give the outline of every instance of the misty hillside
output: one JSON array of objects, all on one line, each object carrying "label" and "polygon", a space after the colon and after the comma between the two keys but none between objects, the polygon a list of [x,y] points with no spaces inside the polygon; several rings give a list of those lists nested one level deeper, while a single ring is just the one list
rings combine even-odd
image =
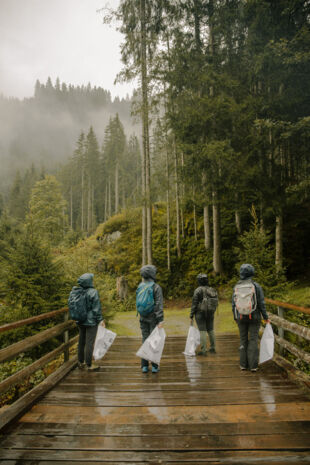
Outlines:
[{"label": "misty hillside", "polygon": [[104,132],[110,117],[118,113],[124,127],[126,134],[138,133],[138,127],[134,128],[130,114],[131,110],[131,102],[130,98],[120,100],[116,98],[112,100],[110,92],[99,87],[66,85],[65,83],[60,83],[58,78],[54,86],[49,77],[46,84],[36,83],[33,97],[22,100],[0,96],[0,156],[1,170],[0,174],[1,190],[5,190],[10,186],[17,170],[24,170],[33,162],[48,169],[52,169],[58,164],[66,161],[72,154],[77,139],[81,131],[87,131],[92,125],[100,141],[104,140]]}]

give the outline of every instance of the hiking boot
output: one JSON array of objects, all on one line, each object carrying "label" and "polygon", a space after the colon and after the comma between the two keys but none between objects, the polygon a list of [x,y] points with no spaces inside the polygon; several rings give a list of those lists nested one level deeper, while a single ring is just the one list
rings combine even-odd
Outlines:
[{"label": "hiking boot", "polygon": [[93,366],[87,366],[87,371],[92,372],[99,371],[100,367],[96,365],[91,365]]},{"label": "hiking boot", "polygon": [[155,373],[159,372],[159,367],[156,367],[152,366],[152,373]]},{"label": "hiking boot", "polygon": [[142,373],[147,373],[148,371],[148,367],[147,366],[143,366],[142,369]]},{"label": "hiking boot", "polygon": [[87,367],[86,366],[85,362],[80,362],[78,361],[77,365],[78,369],[83,370]]}]

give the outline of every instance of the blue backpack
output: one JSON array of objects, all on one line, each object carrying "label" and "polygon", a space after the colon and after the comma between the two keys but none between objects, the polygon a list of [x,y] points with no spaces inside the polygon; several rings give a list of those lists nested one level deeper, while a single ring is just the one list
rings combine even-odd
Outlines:
[{"label": "blue backpack", "polygon": [[151,283],[146,283],[144,282],[140,283],[137,289],[136,294],[136,304],[137,312],[142,316],[146,316],[151,313],[154,309],[155,302],[154,299],[154,284],[156,284],[152,281]]},{"label": "blue backpack", "polygon": [[71,318],[79,323],[83,323],[87,318],[87,290],[80,287],[74,286],[71,291],[68,299],[69,313]]}]

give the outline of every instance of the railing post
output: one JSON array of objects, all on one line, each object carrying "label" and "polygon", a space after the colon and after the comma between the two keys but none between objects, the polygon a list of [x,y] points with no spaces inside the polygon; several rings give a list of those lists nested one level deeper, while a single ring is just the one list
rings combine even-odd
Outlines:
[{"label": "railing post", "polygon": [[[277,312],[279,317],[284,318],[284,310],[283,308],[278,306],[277,308]],[[278,327],[278,336],[284,339],[284,329],[280,327]],[[279,354],[282,355],[283,353],[283,347],[279,346]]]},{"label": "railing post", "polygon": [[[69,347],[64,349],[64,362],[67,362],[69,359]],[[64,333],[64,343],[67,343],[69,340],[69,332],[67,329]],[[65,322],[69,320],[69,312],[65,312],[64,316],[64,320]]]}]

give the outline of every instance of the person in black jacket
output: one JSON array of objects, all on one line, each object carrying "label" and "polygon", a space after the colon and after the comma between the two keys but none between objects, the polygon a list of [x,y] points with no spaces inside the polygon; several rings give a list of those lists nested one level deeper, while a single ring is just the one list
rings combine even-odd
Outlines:
[{"label": "person in black jacket", "polygon": [[[200,334],[200,343],[201,351],[197,354],[207,356],[207,347],[206,349],[207,341],[206,334],[208,334],[210,341],[210,347],[209,352],[216,353],[215,344],[214,321],[214,316],[218,301],[217,292],[212,288],[208,286],[208,276],[205,274],[199,274],[197,277],[199,287],[195,289],[194,294],[192,300],[192,304],[190,316],[191,321],[191,325],[194,317],[194,315]],[[204,293],[213,300],[214,304],[213,308],[209,311],[203,311],[201,308],[201,303],[204,297]]]},{"label": "person in black jacket", "polygon": [[[155,265],[146,265],[141,268],[140,273],[142,277],[143,282],[149,283],[150,282],[154,282],[153,292],[154,300],[154,307],[151,313],[145,316],[140,315],[140,326],[142,334],[142,341],[144,342],[149,336],[157,325],[160,329],[163,325],[164,316],[163,307],[163,295],[162,290],[160,285],[156,283],[156,273],[157,271]],[[149,364],[148,360],[141,359],[141,367],[143,373],[147,373]],[[159,370],[158,365],[152,362],[152,372],[156,374]]]},{"label": "person in black jacket", "polygon": [[[257,371],[258,367],[258,355],[259,357],[258,343],[259,331],[261,323],[261,315],[266,322],[269,322],[268,315],[266,311],[263,291],[260,285],[251,278],[254,276],[255,270],[251,264],[243,264],[240,268],[240,279],[234,288],[232,299],[232,309],[234,318],[238,325],[240,336],[240,369],[243,370],[249,369],[253,372]],[[255,295],[253,295],[254,305],[255,310],[248,315],[241,314],[238,310],[236,291],[237,286],[245,283],[251,283],[254,285]]]}]

